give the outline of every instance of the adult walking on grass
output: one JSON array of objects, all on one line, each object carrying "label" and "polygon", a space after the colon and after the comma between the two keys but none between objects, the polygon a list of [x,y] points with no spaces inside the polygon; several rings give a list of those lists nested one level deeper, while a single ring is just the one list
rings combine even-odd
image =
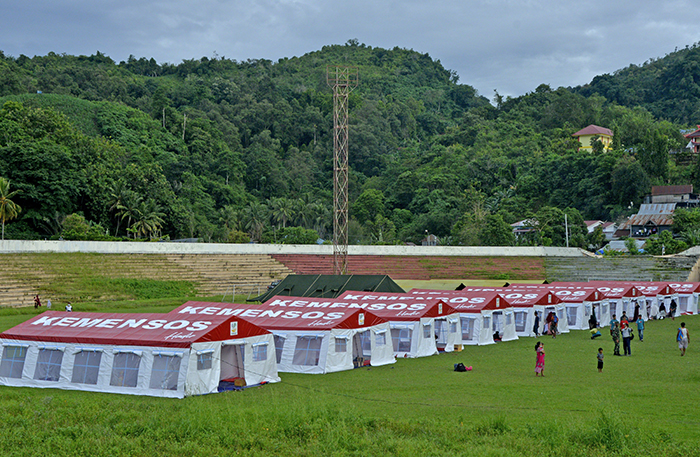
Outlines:
[{"label": "adult walking on grass", "polygon": [[535,372],[536,376],[540,376],[544,377],[545,357],[545,352],[542,343],[538,341],[535,346],[536,354],[536,363]]},{"label": "adult walking on grass", "polygon": [[685,327],[685,323],[682,322],[677,334],[677,339],[680,351],[681,351],[681,356],[684,356],[688,347],[689,341],[689,335],[688,331]]},{"label": "adult walking on grass", "polygon": [[625,356],[631,356],[631,351],[632,329],[627,320],[623,320],[622,323],[621,333],[623,341],[623,348]]},{"label": "adult walking on grass", "polygon": [[533,329],[533,334],[534,332],[535,336],[539,336],[540,335],[539,331],[540,317],[539,312],[536,311],[535,313]]},{"label": "adult walking on grass", "polygon": [[636,320],[638,332],[640,342],[643,342],[644,329],[644,325],[645,321],[644,320],[641,316]]},{"label": "adult walking on grass", "polygon": [[611,336],[614,343],[614,351],[613,355],[617,356],[621,355],[619,350],[620,342],[620,330],[619,323],[616,319],[612,324],[613,326],[610,332],[611,332]]}]

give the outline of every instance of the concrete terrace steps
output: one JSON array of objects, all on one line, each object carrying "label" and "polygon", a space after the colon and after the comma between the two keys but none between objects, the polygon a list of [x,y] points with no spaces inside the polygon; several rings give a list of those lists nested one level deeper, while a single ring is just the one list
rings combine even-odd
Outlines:
[{"label": "concrete terrace steps", "polygon": [[[348,255],[348,274],[385,274],[395,279],[412,279],[419,280],[442,279],[506,279],[510,278],[529,279],[539,279],[545,276],[543,259],[535,257],[463,257],[431,256],[386,256]],[[298,274],[333,274],[333,256],[317,255],[273,254],[274,258],[288,267]]]},{"label": "concrete terrace steps", "polygon": [[[214,295],[230,293],[235,289],[237,293],[257,293],[264,290],[271,281],[285,278],[291,271],[268,255],[250,254],[183,254],[96,254],[74,253],[52,254],[38,253],[32,254],[0,254],[0,306],[32,306],[34,294],[50,289],[49,285],[54,281],[74,281],[84,275],[117,278],[141,278],[165,281],[188,281],[194,283],[198,295]],[[53,301],[58,301],[62,297],[53,297]]]}]

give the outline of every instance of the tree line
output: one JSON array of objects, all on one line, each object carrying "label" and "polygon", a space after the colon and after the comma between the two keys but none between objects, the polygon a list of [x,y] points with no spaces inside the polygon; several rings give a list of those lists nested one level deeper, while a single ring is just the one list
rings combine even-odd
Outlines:
[{"label": "tree line", "polygon": [[[627,105],[595,89],[596,79],[586,88],[553,88],[544,84],[518,98],[495,97],[494,104],[428,55],[402,48],[378,49],[353,40],[294,58],[238,61],[217,56],[167,64],[133,56],[119,64],[100,52],[93,55],[0,56],[0,172],[19,192],[14,198],[24,211],[6,228],[11,238],[82,237],[108,239],[196,238],[214,242],[311,242],[332,237],[332,93],[325,80],[327,66],[340,63],[359,67],[360,85],[350,94],[350,243],[367,244],[419,243],[427,231],[451,245],[522,244],[565,245],[564,214],[569,222],[569,245],[590,246],[594,240],[587,235],[583,219],[615,220],[634,213],[653,184],[700,184],[697,162],[686,152],[682,131],[689,128],[689,118],[666,116],[641,103]],[[572,133],[590,124],[608,127],[615,133],[613,151],[580,152]],[[509,224],[523,219],[537,222],[537,230],[517,241]],[[664,58],[689,63],[698,61],[697,53],[684,50]],[[694,94],[666,91],[666,100],[699,100]]]}]

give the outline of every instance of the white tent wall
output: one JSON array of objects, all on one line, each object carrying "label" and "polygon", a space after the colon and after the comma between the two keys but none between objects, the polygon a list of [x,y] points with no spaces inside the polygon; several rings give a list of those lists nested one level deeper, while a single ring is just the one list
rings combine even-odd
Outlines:
[{"label": "white tent wall", "polygon": [[330,368],[327,372],[348,370],[353,368],[353,336],[355,332],[347,329],[332,329],[330,332],[330,338],[328,348],[328,353],[326,358],[327,364]]},{"label": "white tent wall", "polygon": [[[21,378],[0,376],[0,385],[23,387],[56,388],[71,390],[76,390],[162,397],[180,398],[184,397],[190,354],[190,348],[159,348],[153,347],[50,343],[35,341],[0,339],[4,350],[0,357],[5,358],[5,349],[13,347],[25,347],[26,351]],[[76,355],[87,352],[100,353],[95,384],[73,382]],[[57,381],[35,379],[38,372],[37,368],[39,356],[41,350],[48,351],[56,350],[62,353]],[[136,383],[133,387],[112,384],[125,378],[119,376],[114,369],[114,359],[120,355],[125,356],[129,355],[134,361],[138,361],[137,372],[130,367],[129,371]],[[174,371],[166,372],[165,378],[159,376],[159,371],[154,369],[154,360],[157,356],[171,359],[179,365],[175,382]],[[163,388],[164,383],[176,389]],[[155,382],[158,387],[151,387]],[[57,359],[50,362],[58,363]],[[122,381],[121,384],[131,384]]]},{"label": "white tent wall", "polygon": [[434,318],[420,318],[419,324],[417,329],[414,333],[415,348],[414,357],[424,357],[438,354],[438,351],[434,336],[435,332],[434,323]]},{"label": "white tent wall", "polygon": [[540,318],[538,328],[538,333],[542,334],[544,328],[546,315],[544,313],[544,307],[540,305],[536,305],[532,306],[524,307],[515,306],[513,307],[516,318],[516,323],[519,319],[522,323],[524,315],[524,325],[516,326],[516,333],[518,337],[526,337],[535,336],[535,332],[533,331],[535,318],[535,312],[539,312]]},{"label": "white tent wall", "polygon": [[480,341],[480,336],[482,325],[482,313],[460,313],[459,316],[458,331],[456,344],[469,345],[478,345]]},{"label": "white tent wall", "polygon": [[390,326],[389,322],[376,325],[372,327],[372,332],[373,336],[372,341],[372,351],[371,366],[380,366],[395,363],[394,351],[392,346]]},{"label": "white tent wall", "polygon": [[[292,331],[282,331],[270,330],[276,335],[284,336],[285,340],[283,349],[280,361],[278,365],[278,372],[289,372],[313,374],[322,374],[329,371],[338,371],[352,368],[352,364],[348,366],[328,367],[326,364],[328,349],[330,342],[330,331],[319,331],[311,332],[291,330]],[[300,351],[296,351],[299,345]],[[299,356],[303,352],[304,357]],[[299,362],[303,359],[303,363]]]},{"label": "white tent wall", "polygon": [[510,341],[518,339],[515,329],[515,320],[514,311],[512,308],[508,308],[503,310],[504,320],[502,328],[501,337],[501,342]]},{"label": "white tent wall", "polygon": [[[369,358],[371,366],[379,366],[395,362],[391,342],[391,334],[388,322],[370,327],[355,329],[333,329],[325,331],[277,330],[271,330],[276,339],[284,338],[280,360],[278,364],[278,371],[299,373],[318,374],[349,370],[354,368],[355,353],[362,354],[365,350],[357,343],[359,334],[366,332],[370,339]],[[273,341],[271,348],[276,348]],[[345,346],[340,340],[345,340]]]},{"label": "white tent wall", "polygon": [[[277,367],[275,355],[275,349],[274,338],[272,334],[263,334],[265,335],[253,336],[246,338],[245,352],[244,375],[247,386],[260,384],[264,382],[279,382],[280,379],[277,373]],[[260,350],[264,345],[264,353]]]},{"label": "white tent wall", "polygon": [[494,344],[492,328],[493,312],[490,310],[482,310],[481,315],[479,333],[478,337],[479,339],[479,345]]},{"label": "white tent wall", "polygon": [[445,352],[450,352],[454,351],[454,346],[457,339],[457,330],[458,314],[454,314],[448,315],[434,319],[435,331],[438,337],[437,340],[437,350],[441,349]]}]

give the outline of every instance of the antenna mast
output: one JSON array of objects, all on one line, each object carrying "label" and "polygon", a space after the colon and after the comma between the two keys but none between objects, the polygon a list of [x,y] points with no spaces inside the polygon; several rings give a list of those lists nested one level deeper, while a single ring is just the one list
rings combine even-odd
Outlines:
[{"label": "antenna mast", "polygon": [[358,84],[359,71],[357,67],[347,66],[327,66],[327,84],[333,88],[334,110],[333,116],[334,126],[334,221],[333,246],[334,250],[333,257],[334,274],[347,274],[348,236],[348,165],[349,117],[348,110],[349,94]]}]

